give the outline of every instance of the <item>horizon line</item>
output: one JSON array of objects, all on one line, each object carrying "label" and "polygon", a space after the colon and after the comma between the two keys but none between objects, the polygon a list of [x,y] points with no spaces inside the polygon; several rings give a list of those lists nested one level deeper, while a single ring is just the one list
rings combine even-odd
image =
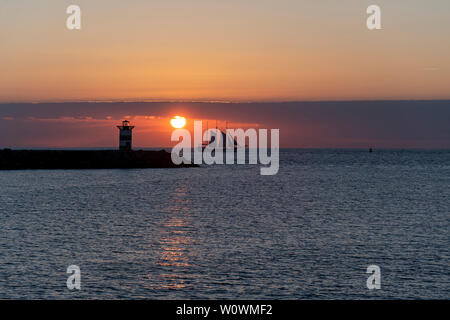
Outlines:
[{"label": "horizon line", "polygon": [[129,100],[125,99],[111,100],[93,100],[89,99],[85,100],[76,100],[34,101],[0,101],[0,105],[7,104],[41,104],[74,103],[206,103],[229,104],[244,104],[259,103],[263,104],[278,103],[313,103],[336,102],[401,102],[408,101],[406,102],[437,101],[450,101],[450,96],[449,98],[429,99],[410,99],[404,98],[392,99],[343,99],[309,100],[216,100],[209,100],[171,99]]},{"label": "horizon line", "polygon": [[[373,149],[374,151],[379,150],[402,150],[406,151],[411,150],[441,150],[450,151],[450,147],[380,147],[378,148],[370,145],[366,147],[279,147],[280,150],[284,149],[288,149],[292,150],[294,149],[309,150],[362,150]],[[0,147],[0,150],[4,150],[7,149],[19,151],[22,150],[59,150],[78,151],[101,150],[115,150],[119,151],[119,147],[52,147],[21,147],[17,148],[11,147]],[[167,149],[171,149],[174,147],[164,147],[160,146],[158,147],[133,147],[132,151],[150,151],[147,149],[155,149],[162,150]]]}]

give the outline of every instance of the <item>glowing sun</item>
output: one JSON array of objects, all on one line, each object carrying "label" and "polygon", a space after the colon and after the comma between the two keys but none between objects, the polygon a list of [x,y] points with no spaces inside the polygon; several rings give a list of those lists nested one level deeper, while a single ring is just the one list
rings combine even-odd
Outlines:
[{"label": "glowing sun", "polygon": [[171,125],[175,128],[182,128],[184,127],[186,123],[186,119],[184,117],[176,116],[170,120]]}]

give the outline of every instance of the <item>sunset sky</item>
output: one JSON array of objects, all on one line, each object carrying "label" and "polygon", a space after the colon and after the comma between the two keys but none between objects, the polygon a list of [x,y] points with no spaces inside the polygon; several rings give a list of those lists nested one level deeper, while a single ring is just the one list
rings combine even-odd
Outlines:
[{"label": "sunset sky", "polygon": [[208,122],[209,128],[214,127],[217,119],[219,128],[223,129],[227,120],[229,128],[280,128],[280,147],[303,147],[364,148],[371,146],[379,148],[450,148],[450,102],[446,101],[391,101],[319,102],[265,103],[194,103],[190,102],[168,103],[75,103],[5,104],[0,107],[0,147],[20,148],[35,147],[56,147],[60,148],[103,147],[114,148],[118,146],[118,126],[123,118],[129,119],[136,127],[133,131],[133,143],[135,147],[167,147],[175,145],[170,140],[173,129],[170,124],[170,119],[175,115],[184,115],[187,119],[186,129],[192,129],[193,120],[204,120],[204,130]]},{"label": "sunset sky", "polygon": [[[450,147],[450,131],[446,121],[450,114],[450,44],[448,37],[450,26],[450,0],[340,0],[151,0],[69,0],[0,0],[0,147],[115,147],[117,143],[117,125],[125,116],[135,123],[135,145],[142,147],[168,146],[170,142],[170,118],[176,115],[186,116],[190,126],[194,119],[228,121],[235,127],[279,128],[282,147],[365,147],[369,145],[385,147]],[[382,11],[382,30],[369,31],[366,26],[367,6],[378,4]],[[80,5],[82,11],[81,30],[68,30],[66,8],[72,4]],[[159,103],[137,103],[142,101],[154,101]],[[361,101],[357,102],[327,102],[323,101]],[[409,100],[396,103],[391,100]]]},{"label": "sunset sky", "polygon": [[[1,0],[0,5],[0,34],[1,50],[0,101],[41,101],[174,99],[251,101],[365,99],[450,99],[450,43],[447,38],[450,27],[450,2],[446,0],[425,1],[421,0],[319,0],[188,0],[95,0],[42,0],[38,1],[18,0]],[[382,30],[370,31],[366,28],[366,7],[376,2],[382,9]],[[78,4],[82,11],[82,30],[67,30],[65,23],[68,16],[65,11],[70,4]]]}]

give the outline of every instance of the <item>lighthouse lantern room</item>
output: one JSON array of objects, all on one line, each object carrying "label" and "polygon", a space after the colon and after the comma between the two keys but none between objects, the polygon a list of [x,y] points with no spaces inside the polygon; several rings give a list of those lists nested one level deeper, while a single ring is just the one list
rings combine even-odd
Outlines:
[{"label": "lighthouse lantern room", "polygon": [[120,131],[119,136],[119,149],[125,151],[131,151],[132,147],[132,130],[135,126],[131,126],[129,121],[127,120],[123,120],[121,126],[116,126],[118,127]]}]

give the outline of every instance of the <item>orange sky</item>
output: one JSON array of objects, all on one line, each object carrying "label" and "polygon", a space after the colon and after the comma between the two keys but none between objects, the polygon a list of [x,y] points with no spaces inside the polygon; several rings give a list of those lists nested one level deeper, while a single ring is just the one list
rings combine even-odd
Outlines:
[{"label": "orange sky", "polygon": [[[430,101],[450,99],[450,44],[448,40],[450,0],[376,0],[382,11],[382,30],[369,31],[366,26],[367,10],[372,0],[258,0],[189,0],[95,0],[38,0],[2,0],[0,4],[0,146],[19,147],[115,147],[117,143],[117,124],[127,116],[136,125],[134,145],[138,147],[170,146],[170,118],[175,115],[186,116],[188,120],[205,119],[228,121],[239,127],[280,128],[282,147],[365,147],[369,145],[388,147],[449,147],[448,101]],[[68,30],[66,8],[75,1],[82,9],[82,30]],[[208,103],[196,104],[192,101],[251,102],[274,102],[269,104]],[[60,102],[112,101],[129,103],[60,103]],[[339,103],[304,103],[298,101],[343,101]],[[20,102],[56,102],[52,104],[13,104]],[[141,104],[137,101],[173,102]],[[411,100],[396,103],[381,100]],[[279,101],[297,101],[286,105]]]},{"label": "orange sky", "polygon": [[0,148],[27,148],[31,147],[50,148],[54,147],[65,148],[96,147],[117,148],[119,131],[116,127],[124,119],[129,119],[136,126],[133,132],[133,144],[135,148],[156,147],[168,147],[174,145],[170,140],[173,129],[170,125],[170,118],[176,115],[186,116],[188,122],[186,128],[192,130],[193,120],[209,119],[209,128],[215,127],[215,119],[219,120],[218,127],[224,129],[226,120],[229,128],[270,128],[280,129],[280,147],[361,148],[369,146],[380,148],[450,148],[450,127],[447,122],[450,117],[450,100],[442,101],[430,101],[382,101],[259,103],[108,103],[24,103],[0,104]]},{"label": "orange sky", "polygon": [[257,2],[249,0],[209,1],[202,0],[108,1],[76,1],[82,8],[82,30],[68,31],[65,26],[66,7],[74,1],[15,1],[1,1],[0,8],[1,69],[0,80],[0,102],[25,101],[136,100],[215,100],[249,101],[372,99],[450,99],[450,44],[448,40],[450,1],[434,0],[432,6],[420,0],[376,1],[382,8],[382,30],[370,31],[365,27],[366,7],[374,1],[344,1],[324,0],[318,1],[262,0]]}]

